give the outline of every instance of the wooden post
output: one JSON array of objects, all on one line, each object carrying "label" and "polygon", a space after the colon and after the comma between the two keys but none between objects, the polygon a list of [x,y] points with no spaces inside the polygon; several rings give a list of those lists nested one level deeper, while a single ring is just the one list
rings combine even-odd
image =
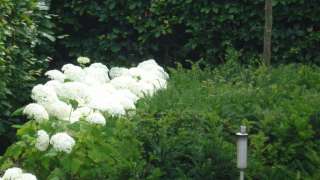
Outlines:
[{"label": "wooden post", "polygon": [[265,0],[265,20],[264,37],[264,45],[263,54],[263,58],[265,65],[269,66],[271,63],[271,45],[272,27],[272,0]]}]

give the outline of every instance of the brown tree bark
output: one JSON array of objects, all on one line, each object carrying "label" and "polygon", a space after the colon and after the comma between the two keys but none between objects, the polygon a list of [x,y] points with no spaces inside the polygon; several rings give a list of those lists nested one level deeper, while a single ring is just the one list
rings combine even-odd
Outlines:
[{"label": "brown tree bark", "polygon": [[268,67],[271,63],[271,46],[272,28],[272,0],[265,0],[265,19],[264,36],[264,41],[263,58],[264,62]]}]

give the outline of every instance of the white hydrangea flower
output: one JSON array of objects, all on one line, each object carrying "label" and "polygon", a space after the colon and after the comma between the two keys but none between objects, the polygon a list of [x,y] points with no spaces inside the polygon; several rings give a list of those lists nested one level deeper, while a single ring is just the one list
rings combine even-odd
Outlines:
[{"label": "white hydrangea flower", "polygon": [[[87,83],[93,84],[96,83],[106,83],[110,81],[109,76],[108,74],[109,70],[106,66],[100,63],[93,63],[88,67],[84,69],[84,70],[86,74],[85,76],[86,76],[84,81]],[[90,82],[91,81],[93,82]]]},{"label": "white hydrangea flower", "polygon": [[82,116],[80,117],[85,117],[90,115],[90,112],[91,114],[93,110],[91,108],[87,107],[80,107],[76,109],[75,112],[77,112]]},{"label": "white hydrangea flower", "polygon": [[[155,88],[153,84],[142,81],[141,80],[138,84],[141,92],[142,92],[142,97],[147,96],[152,96],[155,92]],[[141,98],[141,93],[140,96]]]},{"label": "white hydrangea flower", "polygon": [[64,82],[65,78],[65,76],[61,71],[57,70],[50,70],[46,72],[45,75],[49,77],[47,78],[53,79],[51,80],[56,80],[60,82]]},{"label": "white hydrangea flower", "polygon": [[88,106],[93,109],[99,110],[100,111],[105,112],[111,115],[112,116],[118,116],[123,115],[125,114],[125,110],[123,106],[117,101],[115,99],[109,98],[112,96],[108,96],[108,98],[106,98],[96,97],[92,99]]},{"label": "white hydrangea flower", "polygon": [[144,79],[141,81],[149,84],[152,84],[154,86],[155,90],[166,89],[167,87],[167,81],[163,79]]},{"label": "white hydrangea flower", "polygon": [[69,121],[70,123],[74,123],[79,121],[81,117],[81,113],[77,111],[72,111],[70,117]]},{"label": "white hydrangea flower", "polygon": [[75,144],[75,140],[70,136],[67,133],[63,132],[59,132],[61,133],[57,133],[51,137],[50,142],[54,149],[60,152],[62,152],[71,153],[72,149]]},{"label": "white hydrangea flower", "polygon": [[106,121],[104,117],[100,112],[96,111],[96,112],[90,114],[86,119],[89,123],[94,124],[99,124],[104,126],[106,123]]},{"label": "white hydrangea flower", "polygon": [[70,123],[74,123],[78,121],[82,118],[84,118],[88,116],[92,113],[93,110],[91,108],[87,107],[82,107],[78,108],[71,112],[70,121]]},{"label": "white hydrangea flower", "polygon": [[155,60],[151,59],[144,61],[140,63],[139,63],[137,67],[140,69],[141,69],[146,72],[151,72],[161,78],[166,80],[167,79],[169,78],[169,75],[165,72],[163,68],[156,63]]},{"label": "white hydrangea flower", "polygon": [[134,101],[126,96],[125,96],[120,92],[121,93],[116,92],[111,95],[112,96],[111,98],[116,100],[117,101],[122,105],[124,109],[135,109]]},{"label": "white hydrangea flower", "polygon": [[62,85],[61,94],[59,94],[59,97],[64,100],[66,101],[70,100],[74,100],[78,102],[80,104],[78,105],[83,105],[87,103],[89,101],[90,95],[89,88],[86,84],[79,82],[67,82]]},{"label": "white hydrangea flower", "polygon": [[133,67],[129,69],[129,75],[135,79],[138,80],[140,80],[143,73],[143,70],[140,69],[136,67]]},{"label": "white hydrangea flower", "polygon": [[90,63],[90,59],[87,57],[81,57],[81,56],[77,58],[77,62],[80,64],[86,64]]},{"label": "white hydrangea flower", "polygon": [[130,76],[119,76],[121,77],[117,77],[111,80],[110,82],[117,90],[122,89],[127,89],[129,90],[137,96],[140,97],[142,96],[142,92],[140,87],[139,86],[138,81]]},{"label": "white hydrangea flower", "polygon": [[60,94],[63,94],[63,83],[59,81],[55,80],[51,80],[47,82],[46,81],[45,86],[52,88],[56,93],[58,97],[62,95]]},{"label": "white hydrangea flower", "polygon": [[44,104],[44,106],[49,114],[49,115],[57,118],[58,119],[68,121],[69,119],[70,114],[72,111],[72,106],[67,104],[64,102],[58,100],[52,103],[50,103]]},{"label": "white hydrangea flower", "polygon": [[22,169],[15,167],[11,168],[10,168],[6,170],[2,178],[4,179],[2,180],[14,180],[18,178],[18,177],[22,175]]},{"label": "white hydrangea flower", "polygon": [[80,66],[76,66],[72,64],[67,64],[62,67],[62,71],[64,72],[65,78],[66,79],[73,81],[81,81],[83,80],[85,76],[85,72],[83,70]]},{"label": "white hydrangea flower", "polygon": [[131,74],[129,74],[129,70],[128,68],[118,67],[114,67],[110,69],[109,74],[110,78],[113,79],[117,77],[123,76],[127,76]]},{"label": "white hydrangea flower", "polygon": [[53,102],[58,100],[57,94],[56,93],[52,87],[46,86],[41,84],[37,84],[39,85],[34,86],[32,90],[32,96],[31,94],[32,99],[41,104],[43,104]]},{"label": "white hydrangea flower", "polygon": [[49,145],[49,136],[46,131],[42,130],[38,130],[37,132],[37,136],[36,143],[35,145],[38,150],[43,151],[47,150],[47,149]]},{"label": "white hydrangea flower", "polygon": [[32,103],[28,105],[24,108],[23,113],[27,115],[28,117],[28,118],[36,120],[37,122],[41,122],[49,119],[49,116],[47,112],[43,106],[39,104],[35,103]]},{"label": "white hydrangea flower", "polygon": [[130,99],[135,103],[139,100],[139,97],[137,96],[129,90],[127,89],[120,89],[114,92],[115,93],[120,94],[122,96],[126,97]]},{"label": "white hydrangea flower", "polygon": [[36,176],[32,175],[34,174],[28,173],[24,173],[22,174],[17,178],[14,180],[37,180]]}]

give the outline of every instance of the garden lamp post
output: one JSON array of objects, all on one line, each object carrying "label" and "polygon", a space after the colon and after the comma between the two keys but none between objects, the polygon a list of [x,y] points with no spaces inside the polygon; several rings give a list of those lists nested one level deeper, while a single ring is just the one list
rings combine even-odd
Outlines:
[{"label": "garden lamp post", "polygon": [[244,180],[244,170],[246,169],[247,165],[247,145],[248,135],[246,132],[246,126],[240,126],[240,132],[236,133],[237,137],[237,167],[240,171],[240,180]]}]

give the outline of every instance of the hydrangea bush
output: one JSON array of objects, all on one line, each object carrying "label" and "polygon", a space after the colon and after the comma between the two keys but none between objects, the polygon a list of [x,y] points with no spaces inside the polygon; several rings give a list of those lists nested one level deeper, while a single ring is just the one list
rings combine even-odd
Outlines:
[{"label": "hydrangea bush", "polygon": [[[168,76],[164,69],[151,59],[142,62],[136,67],[129,68],[117,67],[110,68],[100,63],[94,63],[88,66],[90,59],[85,57],[78,57],[79,66],[71,64],[64,65],[61,70],[51,70],[45,73],[50,80],[43,84],[39,84],[33,87],[31,97],[35,102],[31,103],[19,110],[31,120],[17,130],[20,141],[9,147],[2,161],[1,169],[17,166],[22,167],[36,174],[41,179],[53,178],[66,179],[82,179],[95,178],[102,179],[110,177],[137,177],[143,164],[140,153],[141,143],[132,135],[134,128],[132,123],[128,122],[128,117],[134,115],[137,101],[142,98],[151,97],[158,91],[166,88]],[[88,171],[79,171],[82,169],[88,169]]]}]

